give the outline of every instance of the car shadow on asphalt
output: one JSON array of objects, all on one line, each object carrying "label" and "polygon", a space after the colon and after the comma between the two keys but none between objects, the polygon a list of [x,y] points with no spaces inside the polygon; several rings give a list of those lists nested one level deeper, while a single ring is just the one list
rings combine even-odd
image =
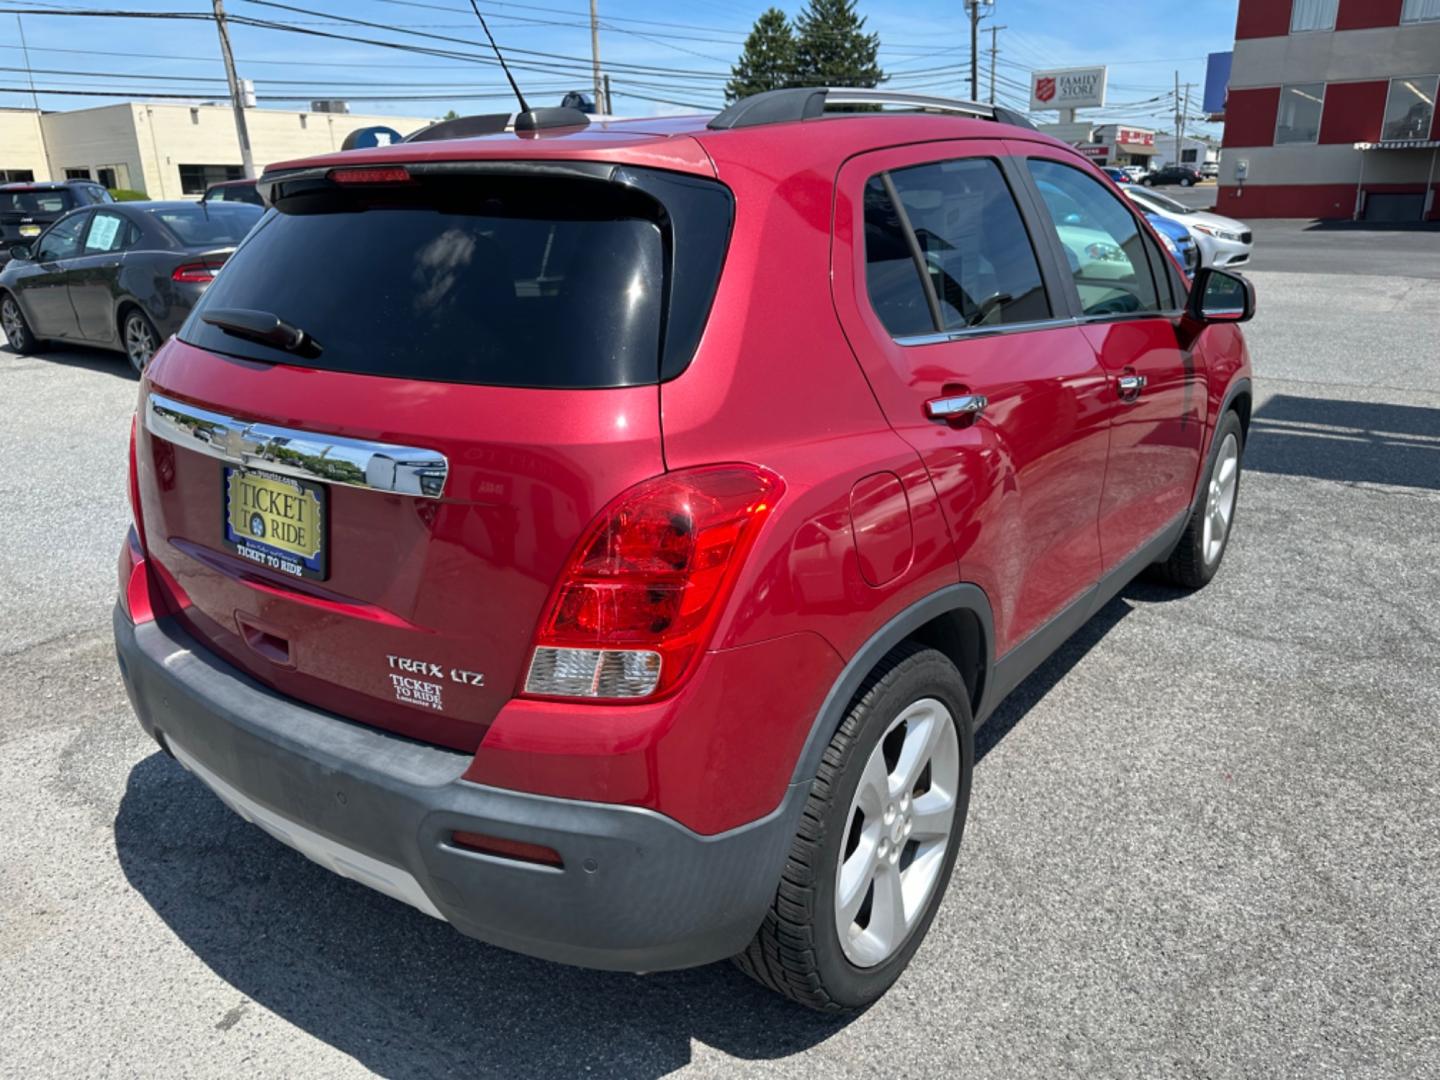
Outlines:
[{"label": "car shadow on asphalt", "polygon": [[1249,431],[1244,463],[1246,470],[1346,482],[1364,482],[1440,490],[1440,409],[1403,405],[1312,398],[1281,394],[1272,397],[1254,414]]},{"label": "car shadow on asphalt", "polygon": [[[117,857],[127,879],[187,948],[244,997],[214,1018],[218,1037],[243,1023],[247,1001],[259,1005],[383,1075],[404,1077],[459,1074],[570,1077],[582,1073],[659,1078],[693,1061],[695,1042],[745,1060],[776,1059],[799,1053],[835,1035],[855,1018],[815,1015],[760,987],[728,964],[641,976],[584,970],[526,957],[463,937],[445,924],[323,869],[236,816],[169,757],[158,751],[133,766],[114,824]],[[977,735],[977,761],[983,759],[1069,671],[1135,608],[1131,600],[1164,600],[1183,592],[1135,582],[1096,615],[1011,694]]]},{"label": "car shadow on asphalt", "polygon": [[3,347],[4,353],[18,359],[27,359],[42,363],[114,375],[138,383],[138,376],[124,354],[110,351],[67,345],[59,348],[26,354],[17,353],[7,345]]}]

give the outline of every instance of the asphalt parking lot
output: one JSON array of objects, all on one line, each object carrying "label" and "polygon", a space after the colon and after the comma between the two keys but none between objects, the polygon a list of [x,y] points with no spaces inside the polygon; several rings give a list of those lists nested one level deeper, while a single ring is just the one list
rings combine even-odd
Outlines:
[{"label": "asphalt parking lot", "polygon": [[1249,332],[1258,390],[1235,539],[1218,580],[1196,596],[1135,583],[1017,691],[981,735],[970,822],[955,879],[927,943],[893,992],[849,1022],[818,1018],[765,993],[728,966],[640,977],[584,972],[519,957],[461,938],[443,924],[318,868],[234,816],[139,732],[115,670],[109,627],[118,546],[126,524],[125,446],[137,385],[118,356],[73,351],[26,358],[0,349],[0,1024],[0,1077],[135,1075],[473,1076],[690,1075],[1052,1077],[1440,1076],[1440,418],[1440,232],[1320,230],[1275,222],[1257,228],[1259,313]]}]

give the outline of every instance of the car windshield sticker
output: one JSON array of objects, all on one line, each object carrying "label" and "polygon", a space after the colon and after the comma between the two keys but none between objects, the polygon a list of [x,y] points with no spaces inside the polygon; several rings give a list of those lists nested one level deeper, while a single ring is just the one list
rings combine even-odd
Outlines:
[{"label": "car windshield sticker", "polygon": [[111,251],[121,220],[113,215],[105,214],[96,216],[92,224],[87,248],[97,251]]}]

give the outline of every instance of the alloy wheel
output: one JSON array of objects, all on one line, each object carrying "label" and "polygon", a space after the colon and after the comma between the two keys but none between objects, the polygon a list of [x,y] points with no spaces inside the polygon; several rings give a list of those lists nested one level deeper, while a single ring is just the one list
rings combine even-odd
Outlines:
[{"label": "alloy wheel", "polygon": [[143,371],[156,350],[157,346],[154,333],[145,319],[138,315],[131,315],[125,322],[125,339],[126,351],[132,365],[138,372]]},{"label": "alloy wheel", "polygon": [[20,343],[24,337],[24,324],[23,317],[15,300],[7,295],[0,307],[0,322],[8,343],[13,349],[20,350]]},{"label": "alloy wheel", "polygon": [[858,967],[875,967],[898,952],[922,916],[943,867],[954,824],[961,774],[960,748],[952,713],[941,701],[927,697],[911,704],[898,715],[870,754],[849,809],[842,853],[836,870],[835,915],[840,944],[847,958]]},{"label": "alloy wheel", "polygon": [[1203,527],[1202,550],[1206,565],[1215,564],[1223,551],[1235,509],[1239,470],[1239,452],[1238,441],[1233,433],[1227,435],[1220,448],[1210,479]]}]

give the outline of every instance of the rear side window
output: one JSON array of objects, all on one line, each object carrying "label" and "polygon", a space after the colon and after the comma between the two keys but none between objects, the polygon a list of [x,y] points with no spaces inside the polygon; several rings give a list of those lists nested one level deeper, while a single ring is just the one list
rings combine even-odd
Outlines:
[{"label": "rear side window", "polygon": [[154,215],[181,244],[188,247],[237,245],[260,219],[262,212],[259,208],[238,204],[220,206],[198,203],[192,207],[175,208],[151,211]]},{"label": "rear side window", "polygon": [[[229,262],[180,333],[183,339],[213,351],[353,373],[473,384],[587,389],[659,382],[667,313],[674,315],[671,336],[698,331],[708,310],[729,226],[728,194],[715,216],[723,232],[702,297],[667,286],[678,274],[663,208],[631,185],[584,179],[451,174],[389,188],[316,189],[313,195],[286,196]],[[270,313],[302,329],[321,347],[318,355],[300,358],[220,330],[202,321],[205,311],[239,307]]]},{"label": "rear side window", "polygon": [[[865,190],[866,276],[871,302],[886,329],[896,337],[1045,320],[1051,313],[1034,250],[1014,199],[995,160],[976,158],[929,163],[870,178]],[[931,312],[931,299],[938,310],[938,324]]]},{"label": "rear side window", "polygon": [[1080,297],[1082,312],[1096,317],[1158,311],[1162,308],[1137,220],[1099,181],[1075,168],[1045,159],[1028,159],[1028,165],[1056,233]]}]

